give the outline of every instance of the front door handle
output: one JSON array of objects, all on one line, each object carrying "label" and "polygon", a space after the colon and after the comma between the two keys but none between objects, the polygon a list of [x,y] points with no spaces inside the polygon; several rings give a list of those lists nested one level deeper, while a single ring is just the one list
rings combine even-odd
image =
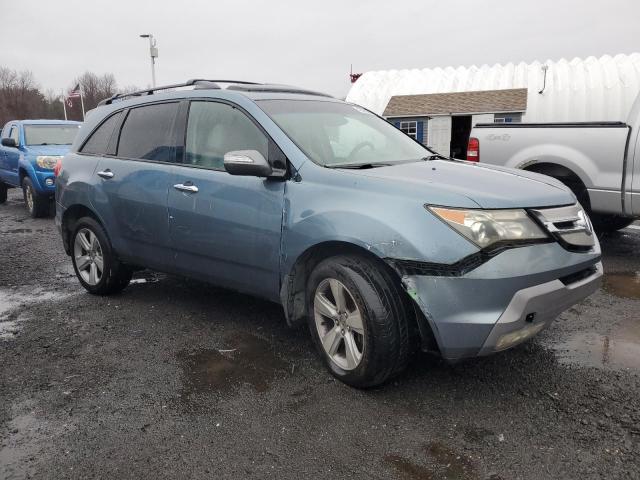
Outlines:
[{"label": "front door handle", "polygon": [[111,170],[107,169],[106,170],[97,172],[97,175],[104,179],[110,179],[114,177],[114,173]]},{"label": "front door handle", "polygon": [[196,193],[199,191],[198,187],[194,185],[189,183],[187,184],[176,184],[175,183],[174,188],[180,191],[192,193]]}]

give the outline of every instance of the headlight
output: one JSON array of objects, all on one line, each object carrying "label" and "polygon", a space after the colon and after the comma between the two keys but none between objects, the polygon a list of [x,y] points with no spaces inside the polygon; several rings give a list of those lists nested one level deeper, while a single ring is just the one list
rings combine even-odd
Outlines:
[{"label": "headlight", "polygon": [[45,169],[53,170],[55,168],[57,161],[62,156],[36,156],[36,162],[39,167]]},{"label": "headlight", "polygon": [[500,241],[512,241],[541,239],[548,238],[545,233],[528,215],[525,211],[520,209],[506,210],[490,210],[456,209],[428,206],[426,208],[448,224],[462,235],[480,247],[483,248]]}]

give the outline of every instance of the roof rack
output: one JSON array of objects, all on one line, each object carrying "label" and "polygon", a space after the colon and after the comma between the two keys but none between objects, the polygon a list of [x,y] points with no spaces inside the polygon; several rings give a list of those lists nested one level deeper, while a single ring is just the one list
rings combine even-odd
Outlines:
[{"label": "roof rack", "polygon": [[99,106],[112,104],[116,100],[123,100],[127,98],[146,95],[152,95],[156,92],[184,87],[194,87],[194,89],[221,89],[220,84],[231,84],[226,89],[247,92],[263,92],[294,93],[330,97],[330,95],[313,91],[285,85],[267,84],[237,80],[190,79],[183,83],[162,86],[126,93],[116,94],[99,102]]},{"label": "roof rack", "polygon": [[319,92],[286,85],[272,84],[234,84],[227,87],[227,90],[241,91],[246,92],[258,92],[281,93],[290,93],[312,95],[316,96],[331,97],[331,95]]}]

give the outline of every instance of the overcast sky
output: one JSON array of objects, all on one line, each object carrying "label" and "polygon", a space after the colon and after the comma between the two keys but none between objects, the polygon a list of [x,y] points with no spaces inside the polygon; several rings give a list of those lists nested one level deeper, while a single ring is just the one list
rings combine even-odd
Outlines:
[{"label": "overcast sky", "polygon": [[151,31],[157,38],[159,50],[157,66],[158,84],[173,83],[196,77],[242,79],[293,84],[323,91],[343,97],[349,89],[348,75],[351,62],[355,71],[499,63],[579,57],[640,51],[640,0],[273,0],[269,1],[231,0],[164,1],[118,0],[0,0],[3,14],[0,26],[0,66],[32,70],[43,89],[69,88],[74,77],[87,70],[113,73],[121,86],[151,84],[147,41],[137,36]]}]

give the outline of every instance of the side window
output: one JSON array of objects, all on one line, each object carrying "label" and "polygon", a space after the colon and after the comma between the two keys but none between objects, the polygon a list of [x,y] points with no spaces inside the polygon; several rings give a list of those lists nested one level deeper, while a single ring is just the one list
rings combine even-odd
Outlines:
[{"label": "side window", "polygon": [[123,112],[118,112],[107,119],[93,132],[80,151],[82,153],[103,155],[107,153],[107,149],[114,130]]},{"label": "side window", "polygon": [[176,102],[160,104],[148,105],[131,109],[121,130],[117,155],[121,157],[169,162],[174,161],[176,148],[175,144],[174,123],[179,104]]},{"label": "side window", "polygon": [[242,112],[236,108],[226,104],[214,102],[194,101],[190,106],[187,130],[185,163],[211,169],[224,170],[224,155],[230,151],[241,150],[257,150],[267,159],[269,159],[269,140],[263,132]]}]

